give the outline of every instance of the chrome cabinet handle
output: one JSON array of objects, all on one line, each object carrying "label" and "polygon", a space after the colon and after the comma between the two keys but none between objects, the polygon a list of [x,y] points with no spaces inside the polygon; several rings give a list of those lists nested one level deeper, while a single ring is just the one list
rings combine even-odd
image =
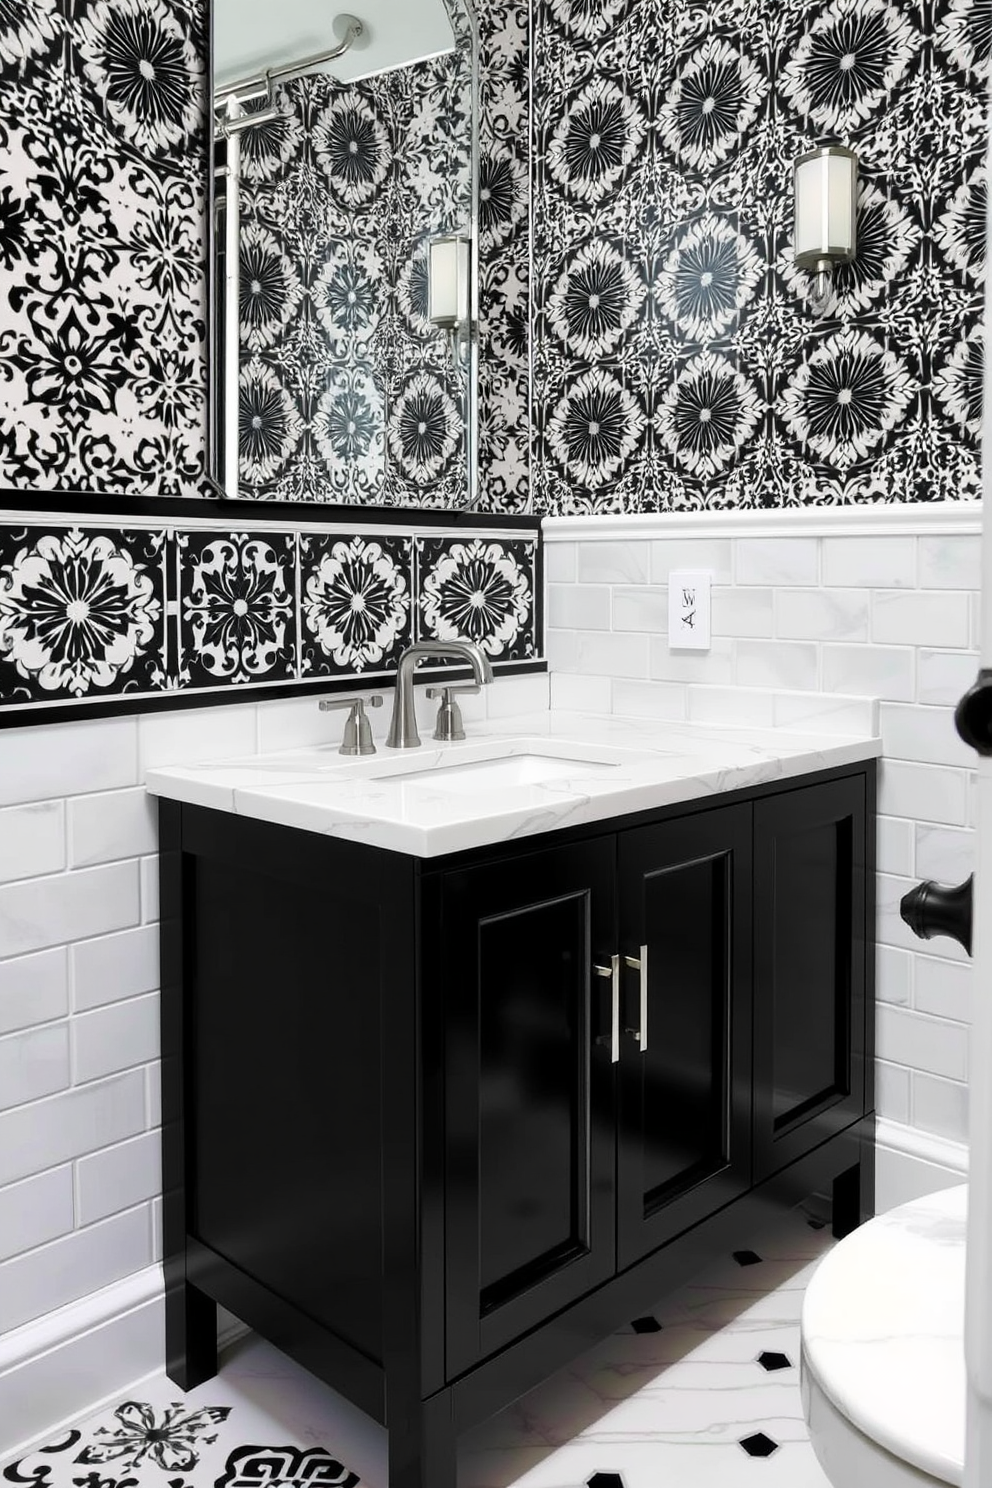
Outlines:
[{"label": "chrome cabinet handle", "polygon": [[[611,1062],[618,1063],[620,1056],[620,956],[615,954],[611,957],[610,966],[594,964],[592,969],[596,976],[611,980],[611,998],[612,1002],[610,1043],[611,1051]],[[606,1042],[605,1035],[596,1042]]]},{"label": "chrome cabinet handle", "polygon": [[639,958],[624,956],[626,967],[639,972],[640,996],[640,1026],[638,1030],[626,1029],[639,1041],[641,1053],[646,1053],[648,1045],[648,944],[641,944]]}]

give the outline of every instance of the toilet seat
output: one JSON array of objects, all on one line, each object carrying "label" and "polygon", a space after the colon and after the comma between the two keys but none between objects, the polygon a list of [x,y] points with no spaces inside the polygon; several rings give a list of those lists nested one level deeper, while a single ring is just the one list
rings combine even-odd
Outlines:
[{"label": "toilet seat", "polygon": [[804,1410],[816,1455],[835,1488],[924,1488],[963,1483],[966,1381],[963,1350],[966,1184],[906,1204],[872,1220],[842,1240],[820,1263],[805,1293],[801,1326],[801,1363]]}]

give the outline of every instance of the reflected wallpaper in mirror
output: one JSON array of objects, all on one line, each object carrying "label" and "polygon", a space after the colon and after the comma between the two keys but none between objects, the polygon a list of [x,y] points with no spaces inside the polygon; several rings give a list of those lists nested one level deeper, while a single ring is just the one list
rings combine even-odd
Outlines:
[{"label": "reflected wallpaper in mirror", "polygon": [[[376,60],[376,26],[384,26],[389,5],[409,10],[412,0],[364,0],[349,0],[350,9],[367,27],[355,56],[274,86],[275,116],[217,139],[215,148],[213,414],[214,473],[227,494],[245,498],[456,509],[470,505],[474,481],[475,347],[459,360],[448,335],[427,319],[427,258],[430,239],[448,233],[471,235],[474,218],[475,96],[474,26],[462,0],[444,0],[452,31],[450,51],[382,71]],[[239,242],[238,275],[232,275],[225,240]],[[233,82],[218,54],[215,64],[218,90]],[[215,32],[222,39],[220,9],[239,0],[214,0]],[[265,109],[264,99],[244,103],[245,112]],[[340,38],[329,26],[325,45],[332,49]],[[285,39],[272,65],[287,63]],[[312,52],[313,26],[298,56]],[[237,303],[236,346],[229,314]],[[228,402],[237,375],[237,410]]]}]

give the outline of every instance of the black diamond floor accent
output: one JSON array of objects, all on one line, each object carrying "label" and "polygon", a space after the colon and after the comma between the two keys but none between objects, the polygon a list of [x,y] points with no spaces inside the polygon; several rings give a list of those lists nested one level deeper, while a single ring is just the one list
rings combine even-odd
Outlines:
[{"label": "black diamond floor accent", "polygon": [[754,1252],[750,1250],[733,1251],[733,1257],[738,1264],[743,1267],[761,1263],[762,1258]]},{"label": "black diamond floor accent", "polygon": [[587,1481],[587,1488],[625,1488],[621,1474],[612,1472],[595,1472]]},{"label": "black diamond floor accent", "polygon": [[635,1333],[644,1334],[657,1332],[662,1330],[662,1325],[652,1316],[646,1316],[634,1319],[631,1325]]},{"label": "black diamond floor accent", "polygon": [[766,1371],[772,1372],[792,1367],[791,1362],[787,1356],[779,1352],[764,1351],[760,1354],[757,1361]]},{"label": "black diamond floor accent", "polygon": [[762,1432],[760,1432],[743,1439],[739,1443],[747,1454],[752,1457],[768,1457],[778,1450],[778,1444]]}]

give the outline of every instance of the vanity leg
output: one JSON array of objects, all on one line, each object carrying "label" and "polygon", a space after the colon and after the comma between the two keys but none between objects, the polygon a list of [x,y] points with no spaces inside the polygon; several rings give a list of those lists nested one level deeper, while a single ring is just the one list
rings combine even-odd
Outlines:
[{"label": "vanity leg", "polygon": [[182,1390],[189,1390],[217,1374],[217,1305],[212,1299],[188,1282],[186,1272],[187,1204],[186,1122],[188,1101],[185,1016],[186,1010],[185,963],[183,943],[183,905],[182,806],[164,798],[159,804],[161,997],[160,1006],[162,1102],[161,1152],[163,1185],[162,1242],[165,1290],[166,1373]]},{"label": "vanity leg", "polygon": [[835,1238],[841,1239],[873,1216],[875,1211],[875,1154],[873,1141],[863,1141],[861,1145],[861,1157],[859,1162],[840,1174],[833,1181],[833,1199],[832,1232]]},{"label": "vanity leg", "polygon": [[167,1265],[165,1298],[166,1370],[167,1377],[186,1392],[216,1375],[218,1364],[217,1335],[217,1304],[208,1296],[186,1281],[183,1275],[170,1279]]},{"label": "vanity leg", "polygon": [[388,1438],[388,1488],[457,1488],[457,1439],[451,1424],[450,1402],[446,1394],[424,1403],[410,1415],[405,1423],[390,1427]]}]

